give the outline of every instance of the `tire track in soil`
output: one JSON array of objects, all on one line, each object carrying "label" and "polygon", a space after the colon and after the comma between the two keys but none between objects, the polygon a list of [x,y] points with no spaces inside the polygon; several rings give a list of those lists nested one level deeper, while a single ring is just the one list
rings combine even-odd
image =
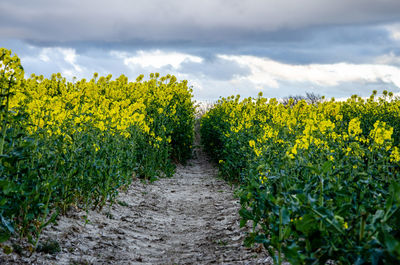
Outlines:
[{"label": "tire track in soil", "polygon": [[65,216],[61,216],[55,225],[48,226],[42,236],[42,241],[48,239],[56,239],[60,244],[62,251],[54,255],[39,253],[35,253],[29,258],[16,255],[8,255],[0,254],[0,264],[7,264],[271,264],[271,260],[263,249],[248,249],[243,246],[246,229],[240,229],[238,211],[240,207],[238,200],[233,197],[233,188],[223,180],[216,178],[217,170],[209,163],[201,150],[195,149],[195,158],[189,161],[187,166],[178,166],[175,175],[171,178],[163,178],[149,184],[144,184],[137,180],[133,182],[126,192],[121,192],[117,199],[121,202],[105,208],[101,212],[89,211],[88,218],[90,222],[85,225],[84,220],[85,212],[71,211]]}]

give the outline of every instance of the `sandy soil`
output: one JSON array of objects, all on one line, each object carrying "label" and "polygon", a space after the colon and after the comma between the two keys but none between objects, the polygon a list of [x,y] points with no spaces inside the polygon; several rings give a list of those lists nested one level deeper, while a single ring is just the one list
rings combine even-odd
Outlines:
[{"label": "sandy soil", "polygon": [[172,178],[161,179],[149,184],[144,184],[138,180],[134,181],[126,192],[121,192],[115,204],[105,208],[100,212],[92,211],[88,213],[88,224],[84,220],[85,212],[72,211],[58,219],[57,224],[47,227],[42,236],[42,241],[49,239],[57,240],[61,248],[60,252],[52,255],[36,252],[31,257],[0,254],[0,264],[270,264],[272,260],[267,255],[261,248],[246,249],[243,245],[243,240],[245,236],[245,230],[239,228],[238,201],[233,195],[234,189],[224,181],[216,177],[217,171],[207,160],[201,150],[196,150],[194,159],[190,161],[186,167],[178,166],[176,173]]}]

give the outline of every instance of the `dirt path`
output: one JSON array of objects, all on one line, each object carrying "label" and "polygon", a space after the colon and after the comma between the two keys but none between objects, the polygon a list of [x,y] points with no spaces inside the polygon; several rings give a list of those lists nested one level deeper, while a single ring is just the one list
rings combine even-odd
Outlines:
[{"label": "dirt path", "polygon": [[67,216],[63,216],[58,220],[58,224],[48,227],[42,236],[42,240],[53,239],[58,241],[62,251],[55,255],[36,253],[30,258],[17,256],[5,256],[0,253],[0,263],[11,264],[268,264],[272,260],[267,257],[265,252],[258,252],[254,249],[246,249],[243,245],[245,231],[239,229],[238,202],[233,195],[233,189],[226,182],[215,177],[217,172],[215,168],[206,160],[205,156],[200,150],[196,150],[195,157],[186,167],[179,166],[173,178],[160,179],[150,184],[144,184],[136,180],[127,191],[120,194],[118,198],[118,203],[99,212],[91,211],[88,215],[89,223],[85,225],[84,220],[85,212],[72,212]]}]

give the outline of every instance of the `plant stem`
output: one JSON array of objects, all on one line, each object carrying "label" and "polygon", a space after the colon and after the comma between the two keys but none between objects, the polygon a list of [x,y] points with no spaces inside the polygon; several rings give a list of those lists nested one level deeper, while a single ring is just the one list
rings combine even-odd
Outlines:
[{"label": "plant stem", "polygon": [[360,229],[359,238],[359,242],[361,242],[364,234],[365,227],[366,217],[367,217],[366,214],[363,213],[362,215]]},{"label": "plant stem", "polygon": [[[0,155],[3,155],[4,149],[5,140],[7,129],[8,116],[9,102],[10,92],[13,76],[12,74],[8,83],[8,90],[7,87],[4,91],[6,95],[6,103],[4,111],[4,120],[1,122],[3,122],[1,139],[0,146]],[[2,87],[2,91],[3,93],[3,89]]]},{"label": "plant stem", "polygon": [[282,222],[283,224],[282,215],[282,207],[280,208],[279,217],[279,235],[278,252],[278,265],[281,265],[281,249],[283,237],[282,228]]}]

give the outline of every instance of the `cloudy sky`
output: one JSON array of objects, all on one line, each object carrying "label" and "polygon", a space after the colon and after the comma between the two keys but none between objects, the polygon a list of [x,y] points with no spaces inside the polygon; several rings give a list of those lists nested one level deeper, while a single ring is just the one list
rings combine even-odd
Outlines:
[{"label": "cloudy sky", "polygon": [[373,89],[400,92],[400,0],[139,0],[0,0],[0,47],[8,48],[20,56],[27,75],[33,73],[47,75],[60,71],[65,77],[90,78],[94,72],[104,75],[111,73],[114,77],[124,74],[133,80],[140,74],[147,76],[152,72],[158,72],[164,75],[171,73],[182,79],[187,79],[193,87],[196,99],[212,101],[222,96],[237,94],[244,96],[256,96],[260,90],[268,97],[282,97],[312,92],[329,97],[345,97],[355,94],[368,97]]}]

